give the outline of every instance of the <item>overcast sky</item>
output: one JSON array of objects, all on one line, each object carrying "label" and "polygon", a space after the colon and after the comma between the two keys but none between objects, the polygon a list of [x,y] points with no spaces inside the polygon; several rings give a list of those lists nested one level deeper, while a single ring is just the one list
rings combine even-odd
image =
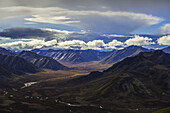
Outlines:
[{"label": "overcast sky", "polygon": [[[166,42],[168,39],[168,44],[157,40],[163,36],[161,36],[156,39],[148,36],[142,38],[133,34],[144,34],[161,35],[165,35],[169,38],[170,31],[170,14],[169,16],[170,8],[170,0],[1,0],[0,9],[1,18],[0,19],[0,46],[5,47],[14,47],[18,49],[28,49],[40,48],[50,46],[50,48],[69,48],[78,47],[82,49],[97,49],[106,48],[113,49],[117,46],[139,45],[145,46],[152,45],[169,45],[170,39],[166,37]],[[36,41],[36,45],[29,45],[32,41]],[[77,43],[81,43],[80,45],[76,45]],[[124,35],[131,35],[125,37]],[[10,45],[12,41],[13,45]],[[68,44],[72,44],[71,46]]]}]

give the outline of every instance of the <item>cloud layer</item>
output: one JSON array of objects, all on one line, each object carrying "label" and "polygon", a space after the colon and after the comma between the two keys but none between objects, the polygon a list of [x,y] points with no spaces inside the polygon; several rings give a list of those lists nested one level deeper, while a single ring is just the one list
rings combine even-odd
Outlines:
[{"label": "cloud layer", "polygon": [[170,24],[166,22],[164,26],[160,27],[162,21],[169,22],[169,8],[170,0],[105,0],[61,0],[2,0],[0,6],[0,12],[1,16],[0,21],[0,46],[9,48],[24,49],[44,48],[67,49],[95,49],[99,50],[108,49],[114,49],[121,48],[132,45],[143,46],[158,45],[169,45],[169,36],[161,37],[157,40],[158,37],[154,36],[152,37],[139,35],[128,35],[134,33],[142,33],[151,34],[159,30],[159,34],[170,34]]},{"label": "cloud layer", "polygon": [[[133,37],[128,39],[124,41],[119,41],[115,39],[107,43],[104,42],[104,40],[94,40],[86,42],[82,40],[75,40],[77,39],[71,40],[61,40],[53,39],[49,41],[42,39],[34,39],[26,40],[24,39],[20,41],[16,41],[18,40],[14,39],[14,42],[8,43],[2,43],[1,42],[0,47],[3,47],[11,49],[16,49],[27,50],[39,48],[44,49],[77,49],[84,50],[88,49],[99,50],[109,50],[122,48],[133,45],[142,46],[151,45],[156,43],[154,42],[153,42],[151,38],[135,35]],[[166,37],[160,37],[162,38],[158,39],[158,43],[161,45],[166,45],[168,44],[165,44],[170,42],[168,38]],[[165,43],[164,40],[166,41]],[[164,39],[168,39],[166,40]]]},{"label": "cloud layer", "polygon": [[39,29],[33,28],[9,28],[11,29],[6,29],[2,32],[0,32],[0,36],[5,37],[9,37],[13,39],[24,39],[22,38],[26,39],[25,38],[29,39],[29,38],[44,37],[50,37],[48,38],[53,37],[54,33],[53,35],[53,32],[51,32]]},{"label": "cloud layer", "polygon": [[168,36],[163,36],[158,39],[157,41],[159,45],[170,45],[170,35],[166,35]]},{"label": "cloud layer", "polygon": [[12,39],[34,39],[39,38],[47,40],[57,39],[60,40],[64,40],[69,36],[67,35],[72,34],[75,32],[68,31],[64,31],[52,29],[46,28],[42,29],[32,28],[18,27],[16,28],[12,28],[6,29],[1,32],[0,31],[0,36],[3,37],[8,37]]},{"label": "cloud layer", "polygon": [[20,50],[25,49],[27,49],[25,50],[40,48],[44,47],[48,47],[55,46],[57,44],[57,40],[46,41],[42,40],[34,39],[34,40],[26,42],[24,41],[19,41],[8,43],[6,43],[0,44],[0,46],[5,48],[12,49],[22,49]]},{"label": "cloud layer", "polygon": [[125,41],[125,44],[128,46],[134,45],[139,46],[148,45],[155,44],[155,42],[152,42],[152,38],[144,37],[140,37],[142,36],[135,35],[134,38],[131,38]]},{"label": "cloud layer", "polygon": [[101,0],[85,0],[87,1],[79,0],[28,0],[3,0],[0,5],[1,7],[18,6],[24,6],[41,7],[58,6],[70,9],[87,9],[99,9],[104,8],[102,9],[119,10],[139,10],[137,11],[144,10],[149,10],[149,9],[154,11],[158,9],[159,8],[163,9],[168,7],[170,2],[169,0],[143,0],[139,1],[133,0],[109,0],[105,1]]},{"label": "cloud layer", "polygon": [[74,26],[82,29],[88,31],[102,33],[110,33],[125,34],[130,33],[140,28],[146,27],[152,25],[157,24],[164,20],[164,19],[150,15],[145,14],[141,13],[125,12],[118,12],[108,11],[104,12],[100,11],[71,11],[66,9],[61,11],[55,12],[57,11],[52,11],[51,13],[43,14],[45,13],[41,14],[33,15],[33,16],[29,18],[25,18],[26,21],[37,22],[45,23],[58,24],[63,24],[71,26]]},{"label": "cloud layer", "polygon": [[12,7],[4,7],[0,8],[1,16],[3,17],[0,19],[6,19],[19,17],[24,18],[26,22],[24,23],[28,24],[29,22],[34,23],[38,23],[59,24],[71,26],[72,26],[88,31],[102,33],[110,33],[123,34],[127,34],[132,32],[138,29],[156,24],[157,24],[163,21],[165,19],[158,17],[142,13],[138,13],[121,11],[108,11],[88,10],[80,10],[82,11],[77,10],[73,10],[57,7],[49,7],[41,8],[21,6],[14,6]]}]

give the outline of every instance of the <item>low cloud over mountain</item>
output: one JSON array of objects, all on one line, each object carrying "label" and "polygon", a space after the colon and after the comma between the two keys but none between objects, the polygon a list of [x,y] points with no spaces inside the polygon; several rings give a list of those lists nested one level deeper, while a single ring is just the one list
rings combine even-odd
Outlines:
[{"label": "low cloud over mountain", "polygon": [[63,31],[54,29],[46,28],[41,29],[35,28],[24,28],[20,27],[18,28],[14,28],[6,29],[1,32],[0,31],[1,41],[0,46],[3,47],[11,49],[15,49],[20,50],[18,49],[27,50],[39,48],[48,49],[79,49],[84,50],[88,49],[99,50],[106,50],[123,48],[129,46],[134,45],[138,46],[165,45],[169,45],[170,43],[168,40],[169,35],[167,36],[160,36],[156,38],[154,37],[156,36],[148,35],[127,35],[103,34],[81,31],[83,32],[67,31]]},{"label": "low cloud over mountain", "polygon": [[[6,48],[13,49],[17,49],[17,50],[21,49],[23,50],[40,49],[77,49],[84,50],[88,49],[99,50],[105,50],[118,49],[133,45],[139,46],[143,46],[160,45],[168,45],[166,43],[170,43],[167,41],[165,43],[162,41],[161,42],[161,36],[158,40],[158,45],[155,38],[153,41],[152,37],[135,35],[128,36],[124,35],[117,35],[116,37],[109,35],[110,36],[104,35],[95,35],[95,34],[92,36],[97,36],[92,38],[95,38],[88,41],[87,42],[86,35],[88,39],[88,35],[85,34],[87,33],[75,33],[73,32],[59,31],[62,32],[62,36],[56,32],[52,31],[49,31],[46,33],[53,34],[54,37],[52,38],[47,38],[42,35],[42,37],[38,37],[30,36],[29,33],[30,32],[23,34],[25,37],[25,38],[22,38],[19,36],[15,39],[13,36],[14,39],[12,39],[14,41],[7,43],[9,42],[0,43],[0,46]],[[79,36],[79,38],[75,37],[72,37],[73,35],[76,36],[75,35]],[[61,37],[59,38],[58,38],[60,35]],[[26,37],[30,37],[29,38],[26,38]],[[96,37],[98,36],[100,36],[100,37]],[[39,30],[42,31],[44,30]],[[11,39],[7,39],[10,40],[11,40]]]},{"label": "low cloud over mountain", "polygon": [[40,29],[35,28],[31,28],[17,27],[18,28],[13,28],[5,29],[4,31],[0,32],[0,36],[5,37],[9,37],[13,39],[24,39],[41,38],[39,37],[43,38],[47,38],[49,39],[54,37],[54,32]]}]

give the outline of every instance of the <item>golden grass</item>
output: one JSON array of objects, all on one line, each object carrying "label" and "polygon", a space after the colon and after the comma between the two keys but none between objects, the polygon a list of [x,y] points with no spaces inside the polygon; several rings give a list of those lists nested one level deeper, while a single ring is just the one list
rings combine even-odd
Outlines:
[{"label": "golden grass", "polygon": [[170,113],[170,107],[166,108],[165,108],[158,111],[152,113]]},{"label": "golden grass", "polygon": [[62,63],[63,64],[68,67],[73,68],[77,68],[75,69],[81,70],[96,71],[102,71],[106,69],[107,69],[113,65],[109,64],[102,64],[96,61],[93,61],[89,62],[85,62],[76,64]]}]

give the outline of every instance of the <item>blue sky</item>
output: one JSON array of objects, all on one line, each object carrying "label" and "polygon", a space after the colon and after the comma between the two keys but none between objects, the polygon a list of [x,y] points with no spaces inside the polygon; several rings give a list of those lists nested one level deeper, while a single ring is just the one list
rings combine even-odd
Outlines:
[{"label": "blue sky", "polygon": [[[134,45],[157,48],[170,45],[170,36],[166,34],[170,34],[170,16],[169,14],[170,0],[104,0],[47,0],[3,0],[0,5],[0,12],[1,16],[0,23],[0,46],[3,47],[13,49],[34,49],[39,48],[66,49],[76,48],[87,49],[95,49],[99,50],[104,48],[105,49],[118,49],[123,48],[130,45]],[[142,36],[143,34],[158,35],[158,37],[150,36]],[[134,34],[140,34],[140,37]]]}]

